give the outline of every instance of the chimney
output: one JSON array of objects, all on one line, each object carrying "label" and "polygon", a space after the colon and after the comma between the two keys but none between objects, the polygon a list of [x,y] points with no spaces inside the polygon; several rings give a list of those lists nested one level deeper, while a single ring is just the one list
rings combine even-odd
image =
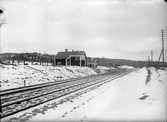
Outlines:
[{"label": "chimney", "polygon": [[65,49],[65,52],[68,52],[68,49]]}]

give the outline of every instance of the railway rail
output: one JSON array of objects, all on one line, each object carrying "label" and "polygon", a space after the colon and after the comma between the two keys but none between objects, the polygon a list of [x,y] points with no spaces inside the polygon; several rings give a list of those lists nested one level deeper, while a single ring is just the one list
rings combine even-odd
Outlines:
[{"label": "railway rail", "polygon": [[133,71],[134,70],[129,70],[125,72],[113,73],[108,73],[101,75],[94,76],[81,78],[78,79],[68,80],[58,82],[54,82],[43,84],[25,87],[18,88],[7,90],[1,91],[0,98],[1,96],[1,105],[2,109],[1,118],[3,118],[17,113],[28,109],[39,105],[44,103],[61,97],[84,89],[89,87],[98,86],[110,81],[116,78],[120,77],[129,73]]}]

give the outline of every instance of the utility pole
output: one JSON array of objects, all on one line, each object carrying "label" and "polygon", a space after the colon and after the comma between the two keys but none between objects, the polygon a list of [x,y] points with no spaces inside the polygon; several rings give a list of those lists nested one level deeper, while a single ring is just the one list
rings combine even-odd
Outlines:
[{"label": "utility pole", "polygon": [[164,31],[162,29],[162,49],[163,53],[162,54],[163,66],[163,70],[164,68]]},{"label": "utility pole", "polygon": [[150,56],[148,56],[148,65],[147,65],[149,68],[150,64]]},{"label": "utility pole", "polygon": [[153,50],[151,50],[151,60],[153,63]]},{"label": "utility pole", "polygon": [[158,64],[159,62],[162,54],[162,60],[163,70],[165,65],[164,64],[165,60],[164,55],[164,42],[165,34],[165,30],[161,29],[163,30],[160,30],[160,37],[162,41],[162,49],[159,57]]},{"label": "utility pole", "polygon": [[45,56],[44,55],[45,59],[45,75],[47,75],[47,67],[46,54],[46,50],[44,54]]},{"label": "utility pole", "polygon": [[150,65],[153,66],[153,50],[151,50],[151,56]]}]

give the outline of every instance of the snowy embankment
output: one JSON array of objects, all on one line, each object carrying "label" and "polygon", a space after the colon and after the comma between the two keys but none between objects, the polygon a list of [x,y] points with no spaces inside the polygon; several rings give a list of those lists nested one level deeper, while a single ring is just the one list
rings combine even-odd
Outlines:
[{"label": "snowy embankment", "polygon": [[96,71],[101,74],[104,73],[108,72],[109,70],[116,69],[112,67],[101,66],[97,66]]},{"label": "snowy embankment", "polygon": [[122,65],[124,66],[119,66],[119,68],[128,69],[134,69],[134,67],[132,66]]},{"label": "snowy embankment", "polygon": [[104,70],[109,70],[114,68],[110,68],[105,66],[97,66],[96,70],[97,69]]},{"label": "snowy embankment", "polygon": [[70,66],[66,67],[65,66],[61,67],[48,66],[34,65],[16,65],[18,66],[10,65],[4,65],[0,64],[0,80],[1,90],[9,89],[19,87],[23,87],[26,83],[26,86],[43,83],[56,81],[63,80],[71,78],[75,78],[91,75],[93,75],[97,73],[91,69],[87,67]]},{"label": "snowy embankment", "polygon": [[134,72],[105,84],[89,92],[83,94],[79,94],[79,96],[68,97],[68,99],[62,100],[56,100],[49,103],[44,107],[46,108],[48,105],[48,109],[44,109],[42,106],[34,112],[29,112],[25,114],[18,119],[27,118],[24,120],[35,121],[76,121],[164,121],[167,119],[166,112],[166,107],[167,89],[166,85],[167,71],[159,70],[153,68],[149,68],[150,72],[150,75],[148,75],[148,71],[145,67]]}]

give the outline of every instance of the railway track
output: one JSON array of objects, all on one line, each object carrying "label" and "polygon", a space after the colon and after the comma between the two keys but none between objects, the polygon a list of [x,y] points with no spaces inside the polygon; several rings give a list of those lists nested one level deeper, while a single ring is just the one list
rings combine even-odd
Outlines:
[{"label": "railway track", "polygon": [[39,105],[44,103],[61,97],[67,95],[84,89],[89,87],[98,86],[110,81],[116,78],[120,77],[129,73],[133,71],[129,71],[125,72],[113,73],[112,75],[109,73],[101,75],[89,77],[82,78],[78,79],[68,80],[58,82],[54,82],[50,83],[25,87],[2,91],[0,95],[1,99],[1,105],[2,109],[1,118],[3,118],[17,113],[25,110]]}]

